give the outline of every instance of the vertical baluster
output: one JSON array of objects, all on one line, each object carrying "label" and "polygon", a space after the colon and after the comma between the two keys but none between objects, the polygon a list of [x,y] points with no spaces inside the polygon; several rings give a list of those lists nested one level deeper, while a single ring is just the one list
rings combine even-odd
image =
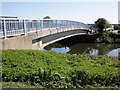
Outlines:
[{"label": "vertical baluster", "polygon": [[14,26],[15,36],[17,34],[16,25],[16,20],[14,20]]},{"label": "vertical baluster", "polygon": [[13,25],[13,21],[11,19],[11,30],[12,34],[10,35],[14,35]]},{"label": "vertical baluster", "polygon": [[7,31],[10,36],[11,27],[11,23],[8,19],[7,24],[8,22],[8,30]]},{"label": "vertical baluster", "polygon": [[38,21],[37,20],[35,21],[36,27],[36,32],[38,32]]},{"label": "vertical baluster", "polygon": [[16,20],[16,28],[17,34],[19,34],[18,31],[19,30],[18,27],[18,20]]},{"label": "vertical baluster", "polygon": [[0,37],[1,35],[0,39],[2,36],[2,23],[0,19]]},{"label": "vertical baluster", "polygon": [[3,22],[2,21],[4,20],[0,20],[1,24],[0,22],[1,30],[0,28],[1,32],[0,30],[1,36],[2,38],[4,33],[3,30]]},{"label": "vertical baluster", "polygon": [[49,21],[49,28],[51,28],[51,20],[47,20]]},{"label": "vertical baluster", "polygon": [[27,20],[27,32],[29,33],[30,28],[29,24],[29,20]]},{"label": "vertical baluster", "polygon": [[8,29],[9,34],[11,34],[10,30],[11,32],[11,22],[12,21],[8,20],[9,26],[9,31]]},{"label": "vertical baluster", "polygon": [[58,27],[58,20],[56,20],[56,27]]},{"label": "vertical baluster", "polygon": [[51,28],[53,28],[53,20],[51,20]]},{"label": "vertical baluster", "polygon": [[24,33],[26,36],[27,32],[26,25],[26,20],[23,20],[24,24],[23,23],[24,29]]},{"label": "vertical baluster", "polygon": [[5,40],[7,38],[6,31],[6,25],[5,18],[3,21],[3,26],[4,36]]},{"label": "vertical baluster", "polygon": [[21,32],[20,24],[20,20],[18,20],[18,33]]},{"label": "vertical baluster", "polygon": [[41,31],[42,31],[44,26],[43,25],[43,20],[41,20]]},{"label": "vertical baluster", "polygon": [[41,31],[41,20],[39,20],[39,31]]},{"label": "vertical baluster", "polygon": [[30,24],[30,31],[31,33],[32,26],[32,22],[33,21],[29,20]]}]

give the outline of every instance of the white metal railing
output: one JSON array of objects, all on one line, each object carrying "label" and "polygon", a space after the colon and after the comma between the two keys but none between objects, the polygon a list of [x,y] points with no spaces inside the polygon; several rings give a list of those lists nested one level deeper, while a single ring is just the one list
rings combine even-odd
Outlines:
[{"label": "white metal railing", "polygon": [[11,36],[15,36],[25,34],[25,35],[32,32],[36,32],[41,31],[47,28],[59,28],[63,27],[61,28],[73,27],[77,26],[88,29],[90,28],[89,26],[83,23],[75,21],[67,20],[45,20],[47,19],[43,20],[33,20],[27,19],[11,18],[0,18],[0,38],[6,38]]}]

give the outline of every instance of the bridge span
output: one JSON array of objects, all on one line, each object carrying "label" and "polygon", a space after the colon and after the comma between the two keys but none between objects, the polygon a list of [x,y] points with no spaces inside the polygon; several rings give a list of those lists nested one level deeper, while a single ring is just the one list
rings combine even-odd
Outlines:
[{"label": "bridge span", "polygon": [[86,34],[90,31],[90,27],[87,25],[83,23],[75,21],[67,20],[34,20],[27,19],[11,18],[0,18],[0,49],[38,49],[40,50],[47,45],[48,45],[57,41],[70,37],[77,35]]}]

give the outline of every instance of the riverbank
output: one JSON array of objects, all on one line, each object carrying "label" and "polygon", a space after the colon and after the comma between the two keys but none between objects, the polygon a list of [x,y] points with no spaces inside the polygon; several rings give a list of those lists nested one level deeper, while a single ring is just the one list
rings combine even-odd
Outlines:
[{"label": "riverbank", "polygon": [[25,86],[27,88],[33,87],[46,88],[83,88],[90,87],[88,88],[99,87],[105,87],[110,88],[108,87],[120,88],[120,62],[118,59],[118,57],[113,57],[103,56],[101,55],[97,56],[85,54],[80,55],[72,54],[74,55],[66,54],[59,54],[52,51],[48,51],[30,50],[2,50],[2,67],[3,71],[2,72],[3,88],[14,88],[11,85],[12,82],[14,86],[14,83],[23,83],[17,86],[16,84],[15,88],[24,88],[23,86]]}]

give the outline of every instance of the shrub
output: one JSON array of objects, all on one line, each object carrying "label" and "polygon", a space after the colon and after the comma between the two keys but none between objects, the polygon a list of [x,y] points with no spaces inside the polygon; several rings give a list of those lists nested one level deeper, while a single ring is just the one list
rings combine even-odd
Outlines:
[{"label": "shrub", "polygon": [[96,42],[99,43],[113,43],[114,42],[113,38],[111,38],[109,37],[109,33],[104,32],[101,36],[96,39]]},{"label": "shrub", "polygon": [[2,61],[3,68],[2,75],[3,81],[8,82],[12,81],[15,82],[24,82],[28,83],[32,85],[36,85],[38,84],[43,87],[46,88],[81,88],[89,85],[92,86],[97,86],[95,85],[102,86],[118,86],[119,88],[120,82],[120,71],[118,67],[120,67],[120,61],[116,58],[114,58],[106,56],[101,56],[85,55],[87,54],[81,55],[59,54],[52,51],[48,51],[30,50],[3,50],[2,53]]}]

